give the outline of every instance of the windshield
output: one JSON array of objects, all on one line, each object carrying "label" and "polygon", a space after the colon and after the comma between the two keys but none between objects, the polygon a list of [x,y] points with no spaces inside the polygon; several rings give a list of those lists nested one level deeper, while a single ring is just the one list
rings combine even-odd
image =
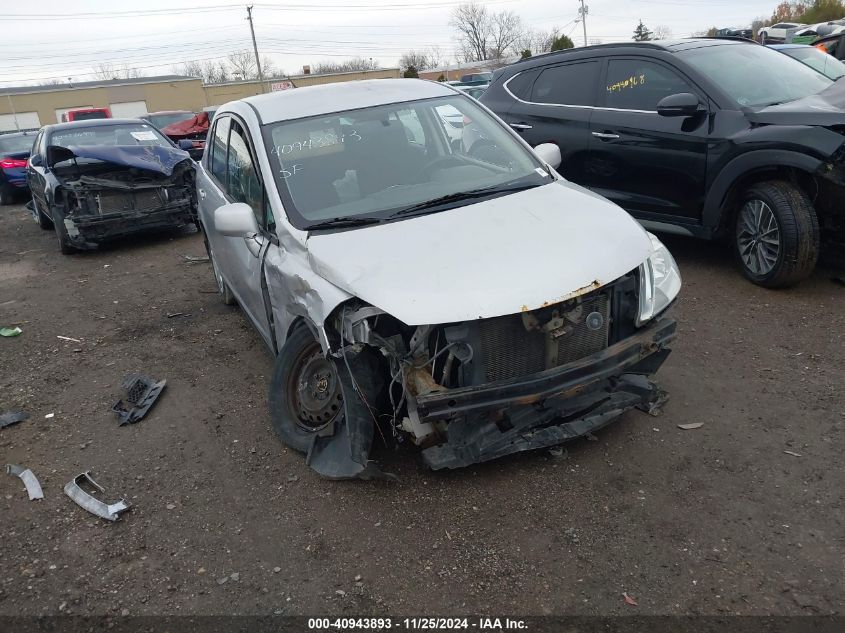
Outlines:
[{"label": "windshield", "polygon": [[779,51],[800,61],[811,68],[831,79],[835,81],[845,74],[845,64],[831,55],[811,46],[806,47],[785,49]]},{"label": "windshield", "polygon": [[88,126],[76,126],[54,132],[46,144],[64,147],[73,146],[106,146],[129,145],[145,145],[172,146],[169,141],[149,124],[137,124]]},{"label": "windshield", "polygon": [[172,124],[191,119],[196,115],[191,112],[185,112],[183,113],[178,113],[154,115],[150,115],[146,118],[155,126],[160,129]]},{"label": "windshield", "polygon": [[[456,95],[445,97],[387,105],[266,125],[264,136],[277,184],[290,220],[297,228],[306,229],[329,220],[354,219],[385,219],[403,211],[410,215],[445,209],[446,205],[418,208],[449,195],[448,207],[455,206],[456,199],[483,188],[485,195],[504,195],[505,190],[541,185],[552,181],[540,162],[505,129],[470,98]],[[461,204],[471,204],[473,200],[465,199]]]},{"label": "windshield", "polygon": [[677,53],[683,59],[731,96],[740,106],[753,107],[772,105],[791,101],[819,93],[832,84],[831,80],[792,58],[767,47],[749,44],[733,44],[701,47]]},{"label": "windshield", "polygon": [[11,153],[15,153],[27,151],[31,151],[33,144],[34,136],[19,136],[0,136],[0,153],[6,154]]}]

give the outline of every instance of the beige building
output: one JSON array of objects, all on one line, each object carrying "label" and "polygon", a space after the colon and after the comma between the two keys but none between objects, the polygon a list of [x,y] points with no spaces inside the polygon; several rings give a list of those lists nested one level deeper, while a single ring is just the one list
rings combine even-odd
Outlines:
[{"label": "beige building", "polygon": [[[135,117],[150,112],[165,110],[186,110],[197,111],[263,92],[259,81],[245,81],[206,85],[198,78],[169,75],[164,76],[135,78],[41,86],[29,86],[0,89],[0,132],[37,129],[44,125],[60,122],[63,113],[72,109],[96,107],[109,107],[114,118]],[[319,75],[302,75],[265,81],[265,92],[286,88],[291,84],[297,88],[312,85],[366,79],[395,78],[400,76],[399,69],[393,68],[368,71]]]}]

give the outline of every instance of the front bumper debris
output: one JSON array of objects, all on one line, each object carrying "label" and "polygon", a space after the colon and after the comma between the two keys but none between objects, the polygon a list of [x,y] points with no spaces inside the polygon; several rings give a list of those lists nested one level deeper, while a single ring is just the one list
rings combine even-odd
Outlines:
[{"label": "front bumper debris", "polygon": [[80,483],[88,483],[101,492],[106,492],[97,482],[92,479],[88,471],[82,473],[66,484],[63,491],[76,503],[81,507],[91,513],[106,520],[114,522],[118,520],[120,515],[131,507],[129,503],[123,499],[121,499],[114,503],[108,504],[94,497],[80,487]]},{"label": "front bumper debris", "polygon": [[669,354],[668,343],[675,337],[676,321],[663,317],[636,333],[600,352],[568,364],[528,376],[476,386],[436,391],[416,397],[417,411],[421,422],[448,422],[445,442],[424,450],[421,457],[432,470],[457,468],[494,459],[508,454],[551,446],[586,435],[606,425],[624,412],[635,407],[649,410],[666,396],[646,376],[655,372]]}]

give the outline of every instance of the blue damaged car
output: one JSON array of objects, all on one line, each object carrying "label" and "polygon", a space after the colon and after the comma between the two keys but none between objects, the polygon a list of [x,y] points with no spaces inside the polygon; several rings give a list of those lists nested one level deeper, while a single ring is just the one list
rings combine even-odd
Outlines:
[{"label": "blue damaged car", "polygon": [[195,164],[185,149],[178,147],[147,122],[133,119],[105,119],[44,126],[37,135],[27,167],[27,180],[33,196],[32,212],[42,229],[54,229],[61,253],[68,254],[78,250],[95,248],[104,241],[140,232],[172,228],[196,223]]},{"label": "blue damaged car", "polygon": [[12,204],[15,194],[28,192],[26,176],[26,167],[35,136],[35,132],[19,132],[0,135],[0,205]]}]

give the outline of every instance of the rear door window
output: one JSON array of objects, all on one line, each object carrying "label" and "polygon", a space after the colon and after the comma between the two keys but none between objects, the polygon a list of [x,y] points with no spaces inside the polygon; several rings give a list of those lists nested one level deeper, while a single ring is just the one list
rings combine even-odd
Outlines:
[{"label": "rear door window", "polygon": [[550,67],[542,71],[533,86],[531,101],[537,103],[567,105],[594,106],[600,66],[600,61],[588,61]]},{"label": "rear door window", "polygon": [[676,94],[695,92],[688,82],[666,66],[645,59],[613,59],[609,62],[606,82],[605,99],[606,107],[629,110],[656,111],[658,102],[665,97]]}]

